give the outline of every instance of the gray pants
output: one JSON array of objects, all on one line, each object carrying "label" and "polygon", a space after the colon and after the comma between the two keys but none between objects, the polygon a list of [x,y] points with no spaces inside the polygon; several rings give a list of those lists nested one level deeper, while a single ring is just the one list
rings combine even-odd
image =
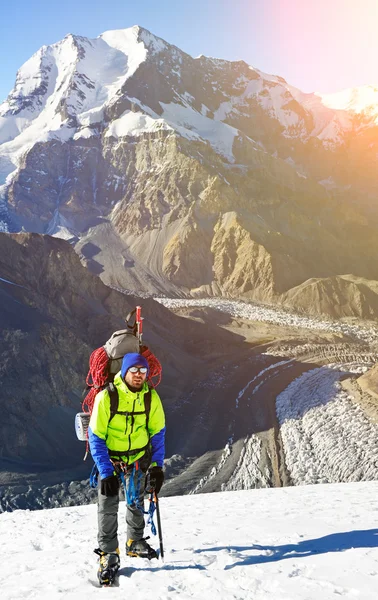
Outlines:
[{"label": "gray pants", "polygon": [[[119,495],[107,497],[101,494],[101,481],[99,477],[98,492],[98,543],[101,550],[105,552],[114,552],[118,547],[118,519]],[[138,540],[142,539],[145,525],[143,512],[136,507],[127,505],[126,513],[127,539]],[[140,480],[139,505],[144,506],[144,498],[145,478],[144,473]],[[124,476],[127,486],[130,484],[130,472]],[[134,485],[137,486],[138,482],[138,471],[134,476]],[[120,486],[123,490],[123,486],[120,480]]]}]

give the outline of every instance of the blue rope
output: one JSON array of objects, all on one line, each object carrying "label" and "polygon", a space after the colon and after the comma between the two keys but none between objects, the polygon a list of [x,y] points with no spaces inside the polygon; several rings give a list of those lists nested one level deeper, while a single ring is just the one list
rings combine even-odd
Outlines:
[{"label": "blue rope", "polygon": [[154,513],[156,509],[155,503],[153,500],[153,494],[152,492],[149,499],[150,503],[149,510],[145,512],[144,506],[140,504],[139,498],[142,479],[145,474],[139,468],[138,470],[137,482],[135,486],[135,479],[136,463],[134,463],[132,471],[129,477],[128,485],[127,486],[124,473],[121,469],[120,476],[125,492],[126,501],[129,506],[138,508],[143,514],[148,514],[147,525],[150,525],[152,534],[157,535],[156,527],[153,520]]},{"label": "blue rope", "polygon": [[149,518],[148,516],[147,525],[150,525],[152,534],[155,535],[157,534],[156,528],[153,519],[154,513],[156,509],[156,506],[154,501],[153,500],[153,493],[151,493],[149,498],[150,506],[148,512]]},{"label": "blue rope", "polygon": [[125,491],[125,495],[127,502],[129,506],[138,508],[142,513],[147,514],[144,510],[144,506],[140,504],[139,498],[140,494],[141,483],[144,473],[138,468],[138,473],[136,485],[135,484],[135,479],[136,463],[133,463],[133,468],[129,478],[128,486],[126,483],[124,473],[121,469],[120,474],[121,480]]}]

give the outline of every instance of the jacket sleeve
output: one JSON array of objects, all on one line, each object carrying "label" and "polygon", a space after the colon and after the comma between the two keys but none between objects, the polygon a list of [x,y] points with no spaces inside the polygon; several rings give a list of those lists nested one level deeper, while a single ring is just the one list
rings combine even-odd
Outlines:
[{"label": "jacket sleeve", "polygon": [[165,427],[159,432],[151,437],[151,447],[152,451],[151,466],[154,466],[156,463],[156,466],[163,467],[165,454],[165,432],[166,428]]},{"label": "jacket sleeve", "polygon": [[110,460],[106,443],[107,431],[110,415],[110,401],[108,392],[104,391],[97,394],[88,429],[88,437],[90,450],[95,463],[99,471],[101,480],[114,474],[114,467]]},{"label": "jacket sleeve", "polygon": [[155,390],[152,390],[151,399],[151,406],[148,427],[151,438],[150,438],[152,454],[151,463],[152,466],[156,465],[162,467],[164,463],[165,451],[165,419],[164,410],[159,396]]}]

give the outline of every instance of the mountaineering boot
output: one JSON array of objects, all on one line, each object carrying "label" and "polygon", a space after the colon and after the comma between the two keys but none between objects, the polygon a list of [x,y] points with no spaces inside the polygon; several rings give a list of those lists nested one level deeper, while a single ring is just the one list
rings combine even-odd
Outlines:
[{"label": "mountaineering boot", "polygon": [[97,573],[99,582],[101,586],[111,586],[114,582],[115,578],[120,566],[120,553],[118,547],[115,552],[109,553],[104,552],[99,549],[93,550],[99,557],[99,568]]},{"label": "mountaineering boot", "polygon": [[139,540],[135,540],[129,539],[126,544],[126,553],[128,556],[135,557],[148,558],[146,559],[158,558],[156,551],[148,544],[146,540],[150,538],[146,537],[148,538],[143,538]]}]

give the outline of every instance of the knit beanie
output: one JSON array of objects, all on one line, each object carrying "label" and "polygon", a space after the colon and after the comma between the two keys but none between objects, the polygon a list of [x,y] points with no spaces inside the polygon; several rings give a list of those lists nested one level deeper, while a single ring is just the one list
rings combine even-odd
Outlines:
[{"label": "knit beanie", "polygon": [[123,358],[121,370],[121,375],[123,379],[124,379],[127,372],[130,367],[135,366],[142,366],[147,368],[147,376],[149,373],[149,367],[148,362],[145,357],[140,354],[136,353],[126,353]]}]

